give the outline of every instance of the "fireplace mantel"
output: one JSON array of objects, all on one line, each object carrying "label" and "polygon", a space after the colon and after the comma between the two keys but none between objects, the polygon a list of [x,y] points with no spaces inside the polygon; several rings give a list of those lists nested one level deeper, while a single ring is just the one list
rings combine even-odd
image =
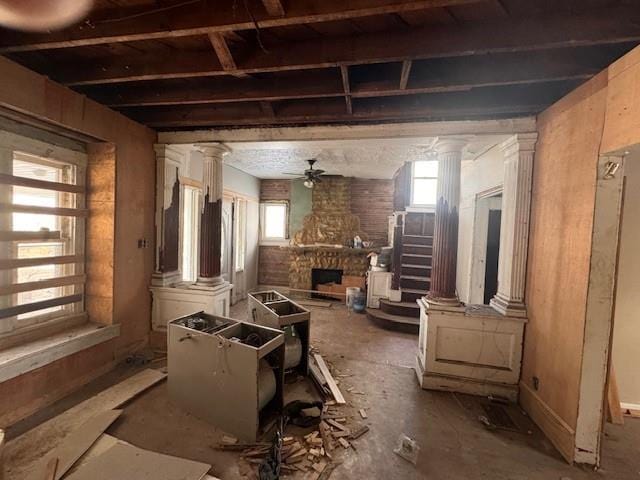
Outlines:
[{"label": "fireplace mantel", "polygon": [[342,270],[344,275],[353,276],[365,276],[369,263],[368,254],[380,250],[373,248],[362,248],[319,246],[309,245],[305,246],[296,246],[284,247],[289,250],[291,260],[289,274],[289,283],[291,288],[302,289],[312,289],[312,269],[329,269]]}]

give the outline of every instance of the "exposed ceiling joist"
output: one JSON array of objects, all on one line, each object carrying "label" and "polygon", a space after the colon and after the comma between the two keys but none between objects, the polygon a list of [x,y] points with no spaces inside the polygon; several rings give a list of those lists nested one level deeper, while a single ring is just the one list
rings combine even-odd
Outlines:
[{"label": "exposed ceiling joist", "polygon": [[225,39],[222,33],[218,32],[213,32],[208,34],[209,39],[222,67],[226,71],[236,71],[237,66]]},{"label": "exposed ceiling joist", "polygon": [[[564,79],[586,79],[598,72],[608,63],[611,53],[608,49],[583,48],[579,49],[559,49],[521,54],[498,54],[440,59],[419,62],[414,69],[411,85],[404,89],[392,80],[372,80],[349,85],[349,92],[352,98],[405,95],[469,90],[473,88],[519,84],[531,84]],[[204,81],[196,80],[186,84],[182,81],[125,84],[85,87],[80,90],[99,102],[112,107],[174,105],[208,103],[227,103],[247,101],[277,101],[295,99],[337,97],[345,93],[342,75],[333,68],[319,71],[306,71],[278,74],[275,78],[236,80],[224,77]]]},{"label": "exposed ceiling joist", "polygon": [[286,102],[279,104],[277,117],[272,117],[264,112],[260,105],[253,103],[150,108],[125,110],[126,114],[149,126],[157,128],[173,128],[254,125],[341,123],[399,120],[403,119],[450,120],[490,118],[527,115],[541,111],[556,99],[576,86],[576,82],[569,81],[530,87],[518,86],[491,90],[434,94],[415,97],[392,99],[381,102],[371,102],[367,98],[353,105],[353,114],[345,113],[343,98]]},{"label": "exposed ceiling joist", "polygon": [[347,65],[341,65],[340,68],[344,96],[346,105],[346,109],[348,114],[352,114],[353,112],[351,96],[351,91],[349,75],[349,69]]},{"label": "exposed ceiling joist", "polygon": [[261,0],[267,12],[270,16],[274,16],[282,17],[286,14],[281,0]]},{"label": "exposed ceiling joist", "polygon": [[[92,18],[83,23],[61,31],[47,34],[31,34],[6,31],[0,44],[0,53],[53,49],[167,38],[200,35],[217,32],[245,30],[274,27],[343,20],[369,16],[411,11],[454,5],[460,5],[479,2],[478,0],[308,0],[303,2],[298,0],[289,5],[284,15],[272,16],[260,8],[255,8],[255,2],[249,2],[255,9],[236,8],[235,2],[216,2],[216,9],[207,3],[186,5],[141,16],[136,8],[137,15],[129,15],[125,8],[116,18]],[[264,0],[265,5],[279,2],[272,0]]]},{"label": "exposed ceiling joist", "polygon": [[402,63],[399,87],[400,90],[406,90],[412,66],[412,60],[406,60],[402,62]]},{"label": "exposed ceiling joist", "polygon": [[57,79],[67,85],[87,85],[149,80],[226,75],[233,73],[257,73],[335,67],[351,64],[362,64],[495,53],[526,52],[546,49],[618,43],[640,40],[640,9],[610,9],[587,14],[566,16],[558,15],[464,27],[433,27],[402,32],[394,31],[384,35],[370,34],[314,40],[270,48],[268,52],[257,49],[237,66],[234,72],[226,71],[205,54],[183,54],[172,59],[143,55],[117,60],[104,65],[97,61],[84,65],[59,66]]}]

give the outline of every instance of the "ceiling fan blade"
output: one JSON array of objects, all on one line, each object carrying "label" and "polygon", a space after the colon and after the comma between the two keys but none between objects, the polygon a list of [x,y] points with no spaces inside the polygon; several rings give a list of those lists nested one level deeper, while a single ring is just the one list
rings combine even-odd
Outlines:
[{"label": "ceiling fan blade", "polygon": [[279,172],[284,175],[289,175],[300,176],[303,174],[299,173],[295,173],[283,172]]},{"label": "ceiling fan blade", "polygon": [[313,170],[313,174],[317,176],[321,175],[325,173],[325,171],[320,169],[316,169],[318,170]]}]

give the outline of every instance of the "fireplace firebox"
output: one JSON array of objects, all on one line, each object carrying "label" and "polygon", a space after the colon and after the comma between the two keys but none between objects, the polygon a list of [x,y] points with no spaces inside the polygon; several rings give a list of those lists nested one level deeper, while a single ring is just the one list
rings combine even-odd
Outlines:
[{"label": "fireplace firebox", "polygon": [[[335,269],[325,269],[313,268],[311,272],[312,288],[314,290],[318,290],[318,285],[334,283],[337,284],[341,284],[342,282],[343,270]],[[312,297],[321,298],[325,298],[323,294],[314,293]]]}]

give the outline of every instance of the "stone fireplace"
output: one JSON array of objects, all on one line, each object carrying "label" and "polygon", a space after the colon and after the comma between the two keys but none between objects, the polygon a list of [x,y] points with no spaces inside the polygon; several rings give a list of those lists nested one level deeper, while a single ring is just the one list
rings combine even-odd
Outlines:
[{"label": "stone fireplace", "polygon": [[360,218],[351,212],[351,178],[324,175],[321,182],[315,185],[312,194],[312,211],[303,220],[302,229],[293,235],[293,244],[290,248],[289,284],[291,288],[310,290],[314,287],[312,275],[314,269],[329,270],[340,270],[346,276],[365,276],[368,266],[367,254],[376,249],[352,248],[352,240],[357,234],[364,241],[368,240],[367,235],[360,229]]}]

